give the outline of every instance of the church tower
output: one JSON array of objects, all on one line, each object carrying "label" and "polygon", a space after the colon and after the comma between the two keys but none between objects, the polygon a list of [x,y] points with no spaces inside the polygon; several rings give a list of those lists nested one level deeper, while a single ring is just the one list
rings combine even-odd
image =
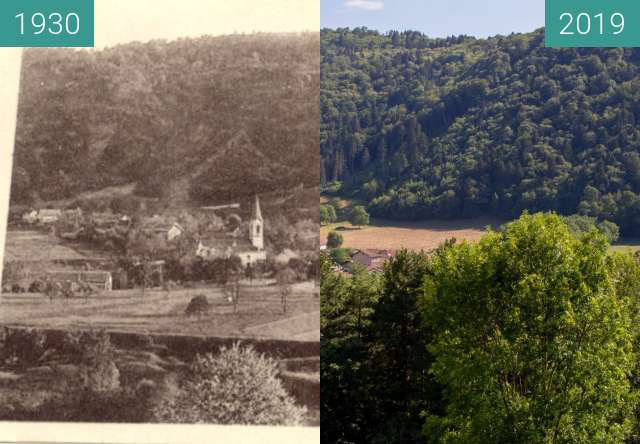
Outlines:
[{"label": "church tower", "polygon": [[254,206],[252,210],[252,214],[251,219],[249,223],[250,235],[250,240],[252,244],[255,248],[262,251],[264,247],[263,218],[262,217],[259,199],[256,194]]}]

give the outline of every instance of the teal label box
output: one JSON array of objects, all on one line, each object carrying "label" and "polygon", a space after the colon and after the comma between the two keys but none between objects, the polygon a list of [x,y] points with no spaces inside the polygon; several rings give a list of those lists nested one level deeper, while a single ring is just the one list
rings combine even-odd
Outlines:
[{"label": "teal label box", "polygon": [[545,45],[552,48],[571,47],[640,47],[640,0],[545,0]]},{"label": "teal label box", "polygon": [[94,0],[0,0],[0,47],[94,47]]}]

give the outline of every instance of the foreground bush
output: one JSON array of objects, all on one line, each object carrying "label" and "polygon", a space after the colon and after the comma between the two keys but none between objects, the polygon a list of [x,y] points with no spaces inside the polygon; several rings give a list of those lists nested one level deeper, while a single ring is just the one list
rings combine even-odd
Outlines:
[{"label": "foreground bush", "polygon": [[300,425],[307,409],[297,406],[291,396],[287,393],[278,377],[278,366],[276,361],[259,354],[250,347],[243,347],[236,344],[230,348],[223,348],[218,355],[198,356],[192,365],[188,376],[181,382],[174,398],[158,406],[156,412],[157,419],[163,422],[229,424],[279,425]]}]

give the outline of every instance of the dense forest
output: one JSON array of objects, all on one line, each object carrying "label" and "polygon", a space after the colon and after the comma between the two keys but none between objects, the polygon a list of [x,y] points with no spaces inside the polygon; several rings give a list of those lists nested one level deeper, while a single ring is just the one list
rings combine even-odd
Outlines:
[{"label": "dense forest", "polygon": [[640,235],[640,128],[636,124],[640,118],[640,49],[545,49],[543,31],[484,39],[462,36],[434,40],[416,32],[392,32],[384,34],[362,28],[321,31],[321,181],[326,185],[341,181],[340,194],[352,194],[366,200],[373,216],[403,219],[454,218],[488,214],[510,218],[517,217],[523,210],[538,211],[553,210],[565,215],[576,213],[617,222],[623,235]]},{"label": "dense forest", "polygon": [[257,34],[124,44],[102,50],[30,49],[24,53],[12,186],[12,204],[28,204],[74,197],[77,193],[134,183],[136,195],[164,199],[210,201],[245,194],[287,189],[302,183],[309,187],[318,187],[319,80],[318,54],[319,40],[317,34],[304,34]]}]

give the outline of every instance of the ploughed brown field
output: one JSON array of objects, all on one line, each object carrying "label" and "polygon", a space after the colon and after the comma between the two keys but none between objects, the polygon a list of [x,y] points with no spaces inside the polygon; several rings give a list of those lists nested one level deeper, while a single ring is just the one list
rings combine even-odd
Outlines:
[{"label": "ploughed brown field", "polygon": [[467,220],[445,221],[434,220],[415,222],[403,222],[372,219],[370,226],[360,228],[354,227],[347,222],[341,222],[321,227],[321,242],[325,244],[328,233],[333,230],[338,231],[344,238],[343,247],[357,249],[378,249],[395,250],[402,249],[431,251],[449,239],[454,238],[458,240],[477,241],[486,233],[487,226],[497,229],[503,222],[492,218],[476,218]]}]

